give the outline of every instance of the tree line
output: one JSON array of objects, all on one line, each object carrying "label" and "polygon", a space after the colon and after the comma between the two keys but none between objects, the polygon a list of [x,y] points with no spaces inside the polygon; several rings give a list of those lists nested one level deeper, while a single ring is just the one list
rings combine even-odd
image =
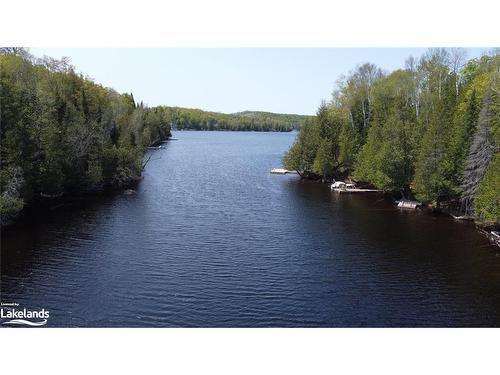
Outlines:
[{"label": "tree line", "polygon": [[36,58],[21,48],[0,48],[0,61],[0,211],[2,222],[16,214],[27,204],[41,198],[127,186],[141,177],[143,158],[146,147],[166,139],[170,136],[170,124],[160,108],[149,108],[141,103],[136,103],[132,94],[120,94],[111,89],[102,86],[76,72],[66,59],[58,60],[48,57]]},{"label": "tree line", "polygon": [[338,82],[331,101],[320,106],[315,117],[305,121],[294,144],[282,159],[286,168],[296,170],[304,177],[329,180],[350,178],[408,198],[415,198],[437,205],[453,202],[456,209],[483,222],[500,222],[500,55],[497,50],[467,61],[463,49],[429,49],[420,59],[409,57],[404,68],[388,73],[369,63],[358,66]]},{"label": "tree line", "polygon": [[160,109],[170,121],[172,127],[178,130],[209,130],[250,131],[269,131],[288,132],[300,128],[301,125],[309,116],[289,114],[281,114],[266,112],[252,111],[248,111],[231,114],[205,111],[198,109],[162,106]]},{"label": "tree line", "polygon": [[147,146],[155,145],[171,136],[171,127],[180,130],[217,130],[288,131],[298,129],[308,116],[249,111],[232,114],[226,114],[185,108],[160,106],[150,108],[141,103],[136,102],[132,94],[122,94],[98,84],[88,77],[76,72],[66,57],[59,60],[49,57],[37,58],[23,48],[0,48],[0,223],[4,223],[21,211],[25,205],[40,199],[128,186],[140,179],[143,167],[143,157]]}]

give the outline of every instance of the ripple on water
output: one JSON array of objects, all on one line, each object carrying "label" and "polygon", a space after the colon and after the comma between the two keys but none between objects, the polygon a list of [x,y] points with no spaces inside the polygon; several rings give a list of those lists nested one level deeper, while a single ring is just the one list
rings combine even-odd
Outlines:
[{"label": "ripple on water", "polygon": [[150,160],[136,194],[128,196],[120,194],[87,199],[53,212],[40,212],[30,223],[4,231],[2,238],[2,301],[15,301],[27,307],[43,307],[51,311],[50,326],[204,327],[391,326],[498,326],[500,303],[500,259],[473,227],[441,218],[399,211],[379,197],[333,195],[325,185],[300,180],[295,176],[275,176],[268,172],[281,164],[280,158],[294,140],[295,134],[263,133],[179,132],[167,148],[154,151],[159,156]]}]

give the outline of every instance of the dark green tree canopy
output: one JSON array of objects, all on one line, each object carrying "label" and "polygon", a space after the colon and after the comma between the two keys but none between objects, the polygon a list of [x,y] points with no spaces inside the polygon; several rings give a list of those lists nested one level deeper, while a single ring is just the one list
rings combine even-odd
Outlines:
[{"label": "dark green tree canopy", "polygon": [[466,62],[462,49],[430,49],[421,59],[409,58],[404,69],[397,70],[387,75],[371,64],[361,65],[340,81],[331,101],[321,105],[316,116],[302,127],[296,141],[282,159],[286,168],[298,170],[301,175],[313,178],[329,179],[350,176],[359,181],[368,182],[384,190],[409,195],[415,194],[419,199],[437,204],[445,200],[462,200],[462,210],[468,214],[475,214],[480,220],[499,221],[498,155],[500,140],[499,90],[500,80],[500,56],[497,51]]},{"label": "dark green tree canopy", "polygon": [[0,212],[3,216],[15,214],[27,203],[43,197],[97,190],[107,187],[120,187],[139,179],[142,171],[142,157],[147,146],[166,139],[170,136],[170,124],[159,109],[136,105],[131,93],[121,95],[110,89],[105,88],[76,73],[67,59],[57,60],[50,58],[36,59],[23,49],[1,49],[0,54],[0,89],[1,119],[0,136],[1,148],[0,171]]}]

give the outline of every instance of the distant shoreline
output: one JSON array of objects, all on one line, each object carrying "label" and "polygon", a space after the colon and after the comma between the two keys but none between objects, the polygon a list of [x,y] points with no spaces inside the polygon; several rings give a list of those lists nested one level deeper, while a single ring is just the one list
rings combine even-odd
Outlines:
[{"label": "distant shoreline", "polygon": [[298,130],[296,129],[284,130],[263,130],[241,129],[197,129],[190,128],[186,129],[170,129],[173,131],[183,132],[187,131],[202,132],[204,131],[209,132],[236,132],[267,133],[289,133],[298,132]]}]

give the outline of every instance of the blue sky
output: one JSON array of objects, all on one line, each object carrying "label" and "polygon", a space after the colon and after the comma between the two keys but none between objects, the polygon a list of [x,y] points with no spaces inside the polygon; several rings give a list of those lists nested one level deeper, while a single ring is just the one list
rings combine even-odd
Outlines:
[{"label": "blue sky", "polygon": [[[246,49],[215,49],[201,48],[189,49],[163,48],[153,49],[131,48],[30,48],[31,53],[37,56],[47,55],[57,58],[67,56],[78,71],[88,75],[97,82],[120,92],[133,92],[136,101],[142,101],[150,106],[159,105],[178,106],[230,113],[246,110],[258,110],[283,113],[314,114],[322,99],[329,100],[337,79],[360,63],[371,62],[388,71],[403,67],[405,59],[411,55],[418,57],[425,52],[426,48],[355,48],[351,49],[329,48],[282,49],[278,48]],[[479,56],[486,48],[469,48],[468,58]]]}]

